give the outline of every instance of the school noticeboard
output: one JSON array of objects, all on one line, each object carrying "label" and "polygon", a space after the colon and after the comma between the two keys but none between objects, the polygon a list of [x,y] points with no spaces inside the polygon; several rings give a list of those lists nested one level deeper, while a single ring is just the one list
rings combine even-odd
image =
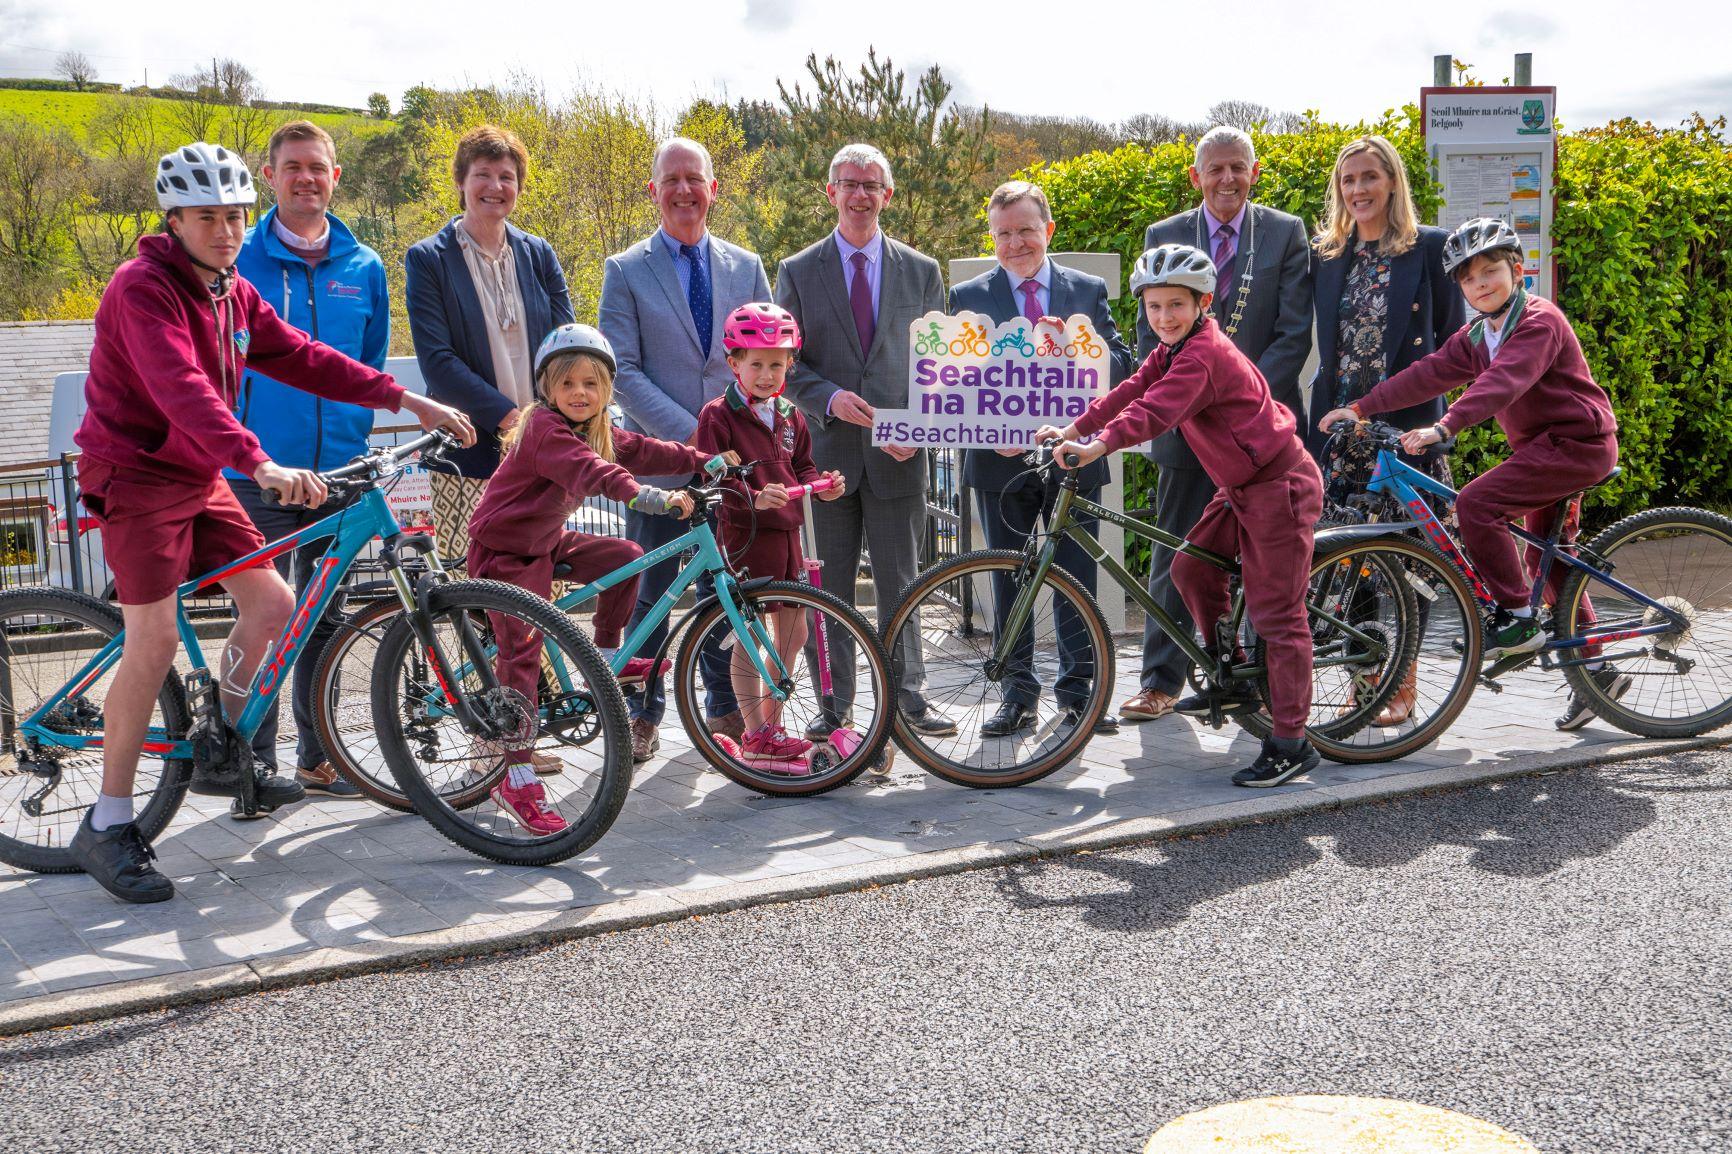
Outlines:
[{"label": "school noticeboard", "polygon": [[1476,216],[1502,217],[1513,226],[1523,242],[1525,287],[1549,299],[1555,296],[1551,239],[1556,142],[1555,135],[1556,91],[1554,87],[1423,88],[1422,111],[1428,155],[1445,200],[1437,224],[1449,230]]},{"label": "school noticeboard", "polygon": [[1031,447],[1033,433],[1044,424],[1064,426],[1080,416],[1091,401],[1111,390],[1110,355],[1091,318],[1078,313],[1065,320],[1063,328],[1019,318],[996,325],[985,315],[964,312],[951,316],[933,312],[911,323],[907,409],[877,408],[872,443],[897,446],[999,449]]}]

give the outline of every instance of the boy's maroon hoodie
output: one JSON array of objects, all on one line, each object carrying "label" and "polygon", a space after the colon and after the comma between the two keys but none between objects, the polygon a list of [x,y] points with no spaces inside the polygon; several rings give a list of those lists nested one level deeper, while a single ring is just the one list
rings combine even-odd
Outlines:
[{"label": "boy's maroon hoodie", "polygon": [[774,401],[775,426],[772,430],[752,411],[737,382],[729,385],[723,396],[708,402],[701,410],[692,443],[700,450],[711,455],[734,449],[744,461],[757,463],[748,484],[743,481],[729,482],[742,492],[743,501],[725,500],[719,508],[723,524],[743,536],[755,524],[758,530],[798,530],[803,522],[803,502],[792,501],[778,509],[753,509],[756,493],[772,482],[791,487],[816,481],[820,475],[812,460],[810,435],[804,418],[790,402],[779,396]]},{"label": "boy's maroon hoodie", "polygon": [[1509,311],[1495,361],[1487,351],[1483,317],[1457,331],[1436,352],[1381,382],[1353,405],[1365,416],[1414,405],[1467,383],[1468,387],[1446,411],[1441,423],[1453,436],[1495,415],[1513,449],[1519,448],[1544,431],[1566,439],[1588,440],[1616,432],[1617,424],[1607,391],[1593,379],[1578,340],[1562,312],[1549,301],[1520,292]]},{"label": "boy's maroon hoodie", "polygon": [[214,298],[207,278],[172,236],[154,235],[140,238],[138,257],[120,266],[104,293],[95,318],[95,337],[85,389],[86,413],[74,439],[86,457],[177,485],[210,485],[227,466],[249,477],[268,459],[255,436],[237,421],[234,411],[242,376],[249,365],[286,384],[325,398],[397,411],[405,391],[390,376],[356,362],[282,321],[249,283],[236,275],[225,298]]},{"label": "boy's maroon hoodie", "polygon": [[559,541],[567,519],[588,496],[600,494],[624,503],[634,499],[641,487],[632,474],[663,476],[699,472],[710,457],[687,445],[655,439],[615,427],[611,433],[615,461],[604,461],[564,416],[543,404],[536,404],[524,418],[518,443],[504,455],[469,523],[470,539],[496,552],[527,556],[548,556]]},{"label": "boy's maroon hoodie", "polygon": [[1074,424],[1080,436],[1098,432],[1110,451],[1124,450],[1178,426],[1211,480],[1220,488],[1234,488],[1284,471],[1306,454],[1296,434],[1295,416],[1275,400],[1257,368],[1223,335],[1213,317],[1206,317],[1200,329],[1181,343],[1176,354],[1164,345],[1156,349],[1135,373],[1092,404]]}]

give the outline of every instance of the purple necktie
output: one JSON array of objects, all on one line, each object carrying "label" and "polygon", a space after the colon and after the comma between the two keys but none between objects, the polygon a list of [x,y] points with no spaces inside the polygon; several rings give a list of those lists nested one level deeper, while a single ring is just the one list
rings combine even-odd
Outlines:
[{"label": "purple necktie", "polygon": [[875,331],[875,319],[870,286],[867,271],[867,258],[864,252],[857,251],[850,257],[854,270],[849,290],[849,298],[863,357],[869,355]]},{"label": "purple necktie", "polygon": [[1236,254],[1235,231],[1230,224],[1222,224],[1217,233],[1217,244],[1213,260],[1217,268],[1217,299],[1222,299],[1233,282],[1235,270],[1234,265]]},{"label": "purple necktie", "polygon": [[1038,281],[1031,277],[1023,282],[1020,287],[1024,295],[1022,314],[1033,325],[1038,324],[1043,314],[1038,299],[1038,291],[1040,287]]}]

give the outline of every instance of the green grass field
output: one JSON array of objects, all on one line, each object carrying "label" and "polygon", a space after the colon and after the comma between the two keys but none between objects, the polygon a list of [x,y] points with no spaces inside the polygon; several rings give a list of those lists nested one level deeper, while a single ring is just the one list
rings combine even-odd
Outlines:
[{"label": "green grass field", "polygon": [[[177,102],[160,98],[127,96],[109,93],[83,93],[0,89],[0,118],[17,117],[40,125],[64,128],[79,144],[88,147],[87,129],[106,103],[116,100],[143,101],[151,107],[159,129],[166,135],[172,135],[173,111]],[[321,113],[308,114],[284,110],[270,112],[274,123],[297,118],[309,119],[334,132],[341,126],[362,137],[383,130],[390,123],[363,116]]]}]

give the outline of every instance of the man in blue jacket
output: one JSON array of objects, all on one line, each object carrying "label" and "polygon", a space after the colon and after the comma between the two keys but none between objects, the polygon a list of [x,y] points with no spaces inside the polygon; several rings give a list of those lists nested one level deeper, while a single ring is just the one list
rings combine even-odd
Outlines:
[{"label": "man in blue jacket", "polygon": [[[270,139],[262,177],[275,193],[275,204],[249,233],[238,258],[237,269],[284,320],[359,362],[382,370],[389,345],[390,315],[385,269],[377,252],[362,244],[328,208],[341,174],[330,134],[306,120],[279,126]],[[328,471],[366,450],[374,419],[371,409],[318,398],[249,370],[242,381],[238,416],[272,459],[288,467]],[[307,656],[295,665],[292,706],[298,733],[296,779],[308,792],[351,798],[359,792],[331,769],[314,728],[311,707],[312,678],[318,656],[335,625],[328,615],[313,632]],[[257,483],[230,472],[227,481],[261,533],[272,541],[325,517],[342,506],[332,501],[315,510],[264,505]],[[321,539],[276,560],[280,571],[300,588],[330,542]],[[263,763],[277,767],[275,711],[255,738],[255,751]]]}]

